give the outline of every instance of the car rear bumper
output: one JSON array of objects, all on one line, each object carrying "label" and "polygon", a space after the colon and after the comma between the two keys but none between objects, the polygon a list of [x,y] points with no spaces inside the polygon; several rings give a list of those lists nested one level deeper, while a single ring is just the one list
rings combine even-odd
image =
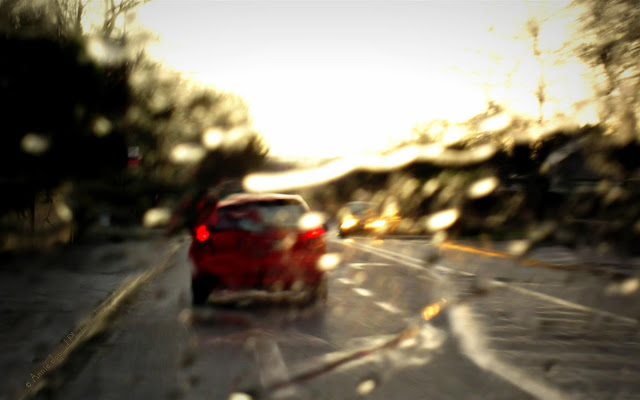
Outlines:
[{"label": "car rear bumper", "polygon": [[237,289],[233,290],[227,289],[216,289],[212,290],[209,297],[209,301],[220,304],[244,302],[249,301],[258,303],[269,302],[305,300],[309,297],[309,287],[305,287],[303,290],[297,290],[287,289],[278,291],[274,291],[255,289]]},{"label": "car rear bumper", "polygon": [[195,268],[194,275],[203,274],[214,276],[218,282],[219,288],[227,289],[268,289],[279,290],[309,286],[319,283],[324,275],[322,271],[316,267],[321,254],[287,255],[276,255],[259,258],[247,256],[211,254],[205,254],[192,258]]}]

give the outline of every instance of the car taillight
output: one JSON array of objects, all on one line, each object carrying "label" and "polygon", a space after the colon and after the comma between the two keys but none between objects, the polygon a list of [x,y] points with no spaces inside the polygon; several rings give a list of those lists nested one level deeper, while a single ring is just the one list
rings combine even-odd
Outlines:
[{"label": "car taillight", "polygon": [[321,227],[317,228],[314,228],[302,234],[303,241],[306,245],[306,248],[311,249],[315,249],[322,248],[325,243],[324,236],[325,230]]},{"label": "car taillight", "polygon": [[320,236],[325,233],[325,230],[321,227],[319,227],[306,232],[304,235],[304,238],[307,239],[312,239]]},{"label": "car taillight", "polygon": [[199,242],[203,242],[205,241],[210,237],[210,233],[206,226],[205,225],[201,225],[196,228],[195,236],[196,238]]}]

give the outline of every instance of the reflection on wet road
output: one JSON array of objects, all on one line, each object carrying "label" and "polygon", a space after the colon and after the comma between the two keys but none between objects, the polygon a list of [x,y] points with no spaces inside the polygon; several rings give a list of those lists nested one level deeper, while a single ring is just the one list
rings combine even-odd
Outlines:
[{"label": "reflection on wet road", "polygon": [[[189,300],[189,266],[186,258],[147,287],[125,310],[106,339],[95,345],[84,366],[52,395],[59,399],[97,398],[232,399],[282,398],[289,399],[432,398],[471,399],[637,398],[640,392],[639,373],[640,338],[636,320],[554,292],[562,276],[544,275],[534,282],[527,278],[528,271],[495,265],[494,276],[482,270],[494,261],[477,258],[458,259],[445,256],[432,264],[434,248],[425,241],[372,241],[361,237],[346,241],[331,239],[329,251],[340,255],[341,263],[329,273],[329,296],[326,303],[300,309],[286,304],[205,307],[192,310]],[[568,271],[552,271],[548,274],[564,274]]]}]

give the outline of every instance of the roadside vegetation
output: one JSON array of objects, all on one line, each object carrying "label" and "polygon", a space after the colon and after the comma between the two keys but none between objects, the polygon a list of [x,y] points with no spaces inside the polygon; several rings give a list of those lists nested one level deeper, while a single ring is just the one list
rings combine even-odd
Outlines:
[{"label": "roadside vegetation", "polygon": [[[171,208],[186,193],[196,193],[222,179],[238,177],[261,164],[268,151],[259,134],[251,129],[247,107],[239,98],[196,83],[150,59],[145,53],[144,45],[153,36],[147,32],[126,30],[126,18],[145,1],[59,0],[46,1],[4,0],[0,2],[0,48],[4,61],[0,67],[0,105],[3,110],[3,144],[0,148],[0,222],[2,234],[0,250],[48,242],[78,240],[91,225],[140,225],[145,213],[151,208],[162,206]],[[103,10],[103,21],[89,21],[90,10]]]},{"label": "roadside vegetation", "polygon": [[[466,120],[454,122],[440,118],[415,125],[413,138],[388,152],[389,159],[394,159],[403,151],[416,149],[422,156],[397,168],[367,165],[353,170],[321,188],[307,188],[302,191],[318,204],[327,204],[332,216],[346,202],[356,200],[372,201],[398,211],[403,218],[399,234],[432,234],[443,240],[464,236],[500,239],[523,239],[523,250],[545,240],[602,252],[638,253],[637,241],[640,237],[640,195],[637,184],[640,177],[640,135],[638,131],[640,70],[636,61],[640,50],[640,15],[634,1],[568,1],[566,6],[530,14],[517,32],[501,32],[499,27],[487,27],[487,47],[477,51],[476,57],[494,60],[489,64],[505,73],[492,75],[469,66],[460,73],[475,77],[486,91],[486,109]],[[586,93],[568,93],[562,83],[572,79],[583,79],[589,84]],[[438,229],[429,226],[430,218],[444,211],[451,211],[454,218]],[[568,41],[553,41],[560,28],[569,30]],[[525,3],[533,8],[544,3]],[[512,92],[521,97],[508,98]],[[476,157],[481,152],[487,156]]]}]

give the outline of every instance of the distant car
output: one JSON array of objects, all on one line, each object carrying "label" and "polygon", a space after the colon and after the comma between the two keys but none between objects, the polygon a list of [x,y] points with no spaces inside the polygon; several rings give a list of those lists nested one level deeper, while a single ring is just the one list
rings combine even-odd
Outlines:
[{"label": "distant car", "polygon": [[374,203],[361,201],[347,203],[338,213],[339,224],[338,231],[339,236],[344,237],[354,234],[368,234],[379,235],[394,232],[401,220],[399,216],[395,215],[385,215],[378,212]]},{"label": "distant car", "polygon": [[193,304],[204,304],[215,289],[232,290],[257,289],[271,291],[289,291],[295,294],[302,294],[312,300],[326,297],[327,289],[324,274],[317,266],[319,258],[325,253],[325,231],[320,220],[314,220],[308,206],[300,196],[280,194],[236,194],[221,200],[210,214],[201,219],[201,223],[194,228],[189,255],[193,263],[192,286]]}]

